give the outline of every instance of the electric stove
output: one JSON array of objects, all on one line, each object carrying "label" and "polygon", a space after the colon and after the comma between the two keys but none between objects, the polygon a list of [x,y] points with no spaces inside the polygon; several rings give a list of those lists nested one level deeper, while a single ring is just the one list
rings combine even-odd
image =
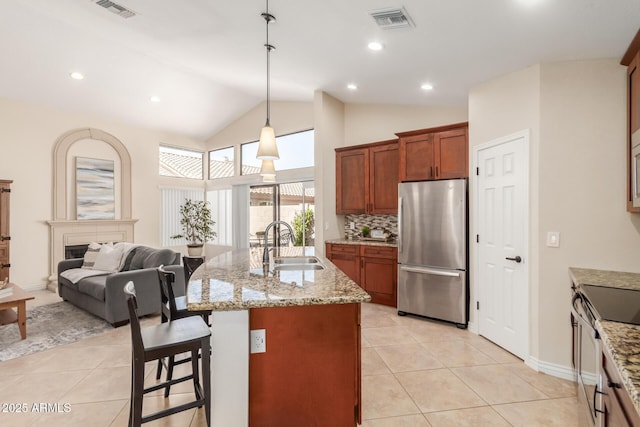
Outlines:
[{"label": "electric stove", "polygon": [[601,320],[613,321],[631,324],[640,325],[640,290],[627,289],[590,285],[581,285],[582,294],[586,297],[589,303],[595,312],[594,314]]}]

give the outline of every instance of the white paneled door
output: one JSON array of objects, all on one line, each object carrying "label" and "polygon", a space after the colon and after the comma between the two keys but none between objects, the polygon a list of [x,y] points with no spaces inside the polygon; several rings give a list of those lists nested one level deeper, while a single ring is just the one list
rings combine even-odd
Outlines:
[{"label": "white paneled door", "polygon": [[528,132],[522,132],[484,144],[476,149],[477,229],[477,243],[478,247],[476,284],[479,333],[524,360],[528,353],[529,298],[528,285],[528,161]]}]

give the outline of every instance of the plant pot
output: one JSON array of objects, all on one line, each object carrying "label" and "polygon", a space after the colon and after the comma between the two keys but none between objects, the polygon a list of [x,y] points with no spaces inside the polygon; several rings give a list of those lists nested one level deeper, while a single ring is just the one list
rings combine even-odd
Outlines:
[{"label": "plant pot", "polygon": [[204,244],[189,244],[187,245],[188,255],[191,256],[195,257],[199,256],[202,256]]}]

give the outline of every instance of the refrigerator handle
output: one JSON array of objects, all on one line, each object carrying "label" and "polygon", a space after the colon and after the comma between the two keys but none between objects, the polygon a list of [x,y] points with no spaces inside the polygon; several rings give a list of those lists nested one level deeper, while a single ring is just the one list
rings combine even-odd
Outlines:
[{"label": "refrigerator handle", "polygon": [[405,271],[424,274],[429,274],[442,276],[453,277],[460,277],[460,273],[455,272],[438,270],[426,268],[416,267],[401,266],[399,270]]},{"label": "refrigerator handle", "polygon": [[402,253],[402,208],[403,198],[399,196],[398,201],[398,235],[397,239],[398,247],[398,254]]}]

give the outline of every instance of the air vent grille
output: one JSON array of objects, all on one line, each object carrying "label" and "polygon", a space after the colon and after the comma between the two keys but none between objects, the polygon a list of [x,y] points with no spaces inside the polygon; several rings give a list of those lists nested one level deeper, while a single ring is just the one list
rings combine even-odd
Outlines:
[{"label": "air vent grille", "polygon": [[377,25],[383,29],[392,29],[413,27],[414,23],[406,11],[404,7],[397,9],[382,9],[369,12],[375,21]]},{"label": "air vent grille", "polygon": [[97,0],[96,4],[106,9],[115,14],[124,18],[129,18],[135,16],[136,14],[135,12],[109,0]]}]

